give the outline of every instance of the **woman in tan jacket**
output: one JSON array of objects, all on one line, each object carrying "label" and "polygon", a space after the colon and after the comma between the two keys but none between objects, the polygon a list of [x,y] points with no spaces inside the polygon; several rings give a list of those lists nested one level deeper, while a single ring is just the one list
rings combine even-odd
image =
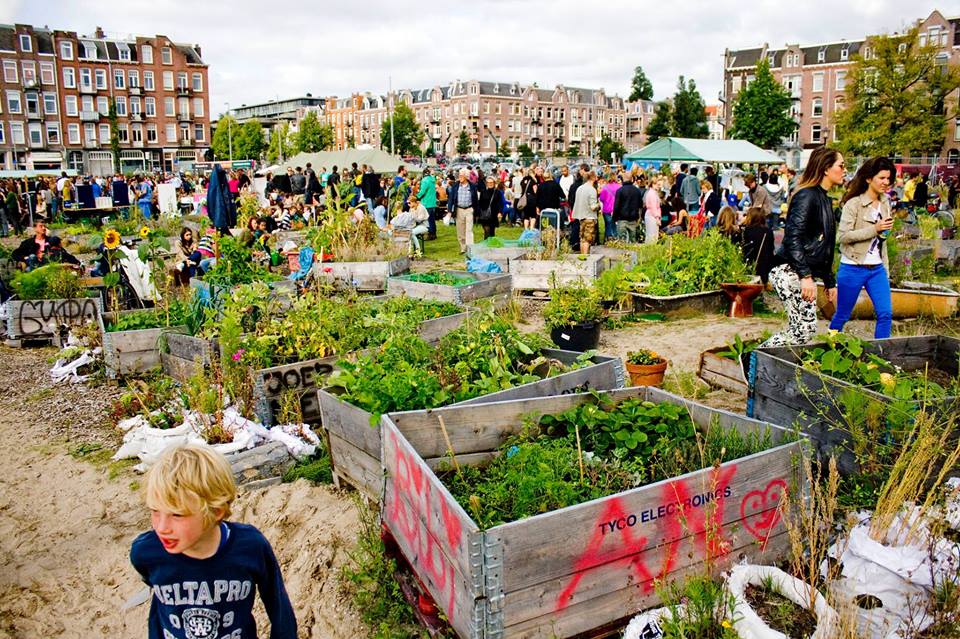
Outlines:
[{"label": "woman in tan jacket", "polygon": [[887,338],[891,334],[892,310],[886,245],[885,241],[893,223],[890,206],[886,194],[895,173],[895,167],[887,157],[877,157],[869,160],[862,165],[849,185],[842,201],[843,207],[839,228],[841,258],[837,278],[837,300],[836,311],[829,327],[834,330],[841,330],[849,318],[861,290],[865,287],[876,312],[875,338]]}]

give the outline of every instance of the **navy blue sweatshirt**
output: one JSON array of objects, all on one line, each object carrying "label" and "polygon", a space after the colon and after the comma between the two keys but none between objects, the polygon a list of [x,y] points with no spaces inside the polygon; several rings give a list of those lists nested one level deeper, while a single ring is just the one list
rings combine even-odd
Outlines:
[{"label": "navy blue sweatshirt", "polygon": [[271,623],[270,639],[296,639],[297,629],[293,610],[285,590],[280,569],[269,542],[255,527],[243,523],[221,523],[221,542],[216,554],[206,559],[195,559],[182,554],[171,554],[166,551],[154,531],[143,533],[132,544],[130,556],[133,565],[151,589],[151,606],[148,625],[150,639],[255,639],[257,635],[252,609],[258,590]]}]

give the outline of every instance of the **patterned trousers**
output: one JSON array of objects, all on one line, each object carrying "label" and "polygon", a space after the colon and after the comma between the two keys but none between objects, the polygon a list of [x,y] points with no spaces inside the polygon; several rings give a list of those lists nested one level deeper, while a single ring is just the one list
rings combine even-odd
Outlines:
[{"label": "patterned trousers", "polygon": [[801,295],[800,278],[789,265],[784,264],[774,268],[770,271],[769,280],[771,284],[784,306],[788,321],[786,329],[773,335],[763,343],[761,347],[773,347],[803,344],[810,341],[815,335],[817,331],[817,308],[815,302],[804,300]]}]

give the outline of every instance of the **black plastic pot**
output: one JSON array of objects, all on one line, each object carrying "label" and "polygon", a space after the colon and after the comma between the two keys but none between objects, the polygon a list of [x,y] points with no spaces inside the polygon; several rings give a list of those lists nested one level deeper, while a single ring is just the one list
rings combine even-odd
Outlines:
[{"label": "black plastic pot", "polygon": [[580,352],[595,349],[599,341],[601,325],[600,321],[591,321],[551,329],[551,339],[561,349]]}]

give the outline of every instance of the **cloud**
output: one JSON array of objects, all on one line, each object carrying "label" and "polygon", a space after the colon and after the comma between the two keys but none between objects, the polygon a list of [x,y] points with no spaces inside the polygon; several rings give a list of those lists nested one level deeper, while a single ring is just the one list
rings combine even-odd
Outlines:
[{"label": "cloud", "polygon": [[0,0],[0,20],[91,33],[98,25],[108,32],[160,33],[178,42],[199,43],[210,69],[211,112],[218,114],[226,101],[233,106],[310,93],[316,96],[347,95],[354,91],[387,92],[389,78],[394,88],[420,88],[469,79],[600,88],[627,96],[634,66],[642,65],[653,84],[657,99],[673,95],[679,74],[694,79],[707,102],[715,101],[721,85],[723,49],[792,43],[808,44],[859,38],[866,34],[900,30],[914,20],[926,17],[937,5],[926,0],[905,5],[893,0],[815,1],[802,5],[766,0],[747,4],[740,0],[693,0],[677,3],[655,1],[588,3],[578,0],[485,0],[417,5],[386,0],[328,0],[312,3],[235,0],[225,3],[202,0],[124,0],[122,12],[114,2],[77,3],[64,0]]}]

